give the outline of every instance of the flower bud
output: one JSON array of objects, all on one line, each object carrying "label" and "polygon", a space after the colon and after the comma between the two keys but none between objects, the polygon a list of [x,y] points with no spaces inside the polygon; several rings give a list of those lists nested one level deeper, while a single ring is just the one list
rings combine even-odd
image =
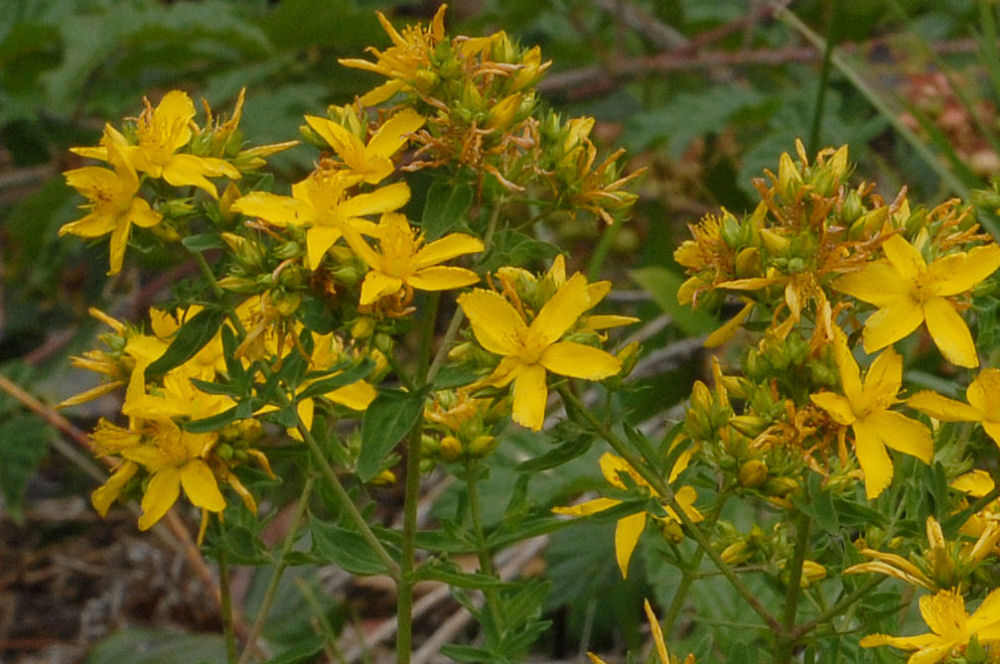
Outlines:
[{"label": "flower bud", "polygon": [[827,576],[827,572],[825,567],[814,561],[810,560],[804,560],[800,580],[800,584],[802,588],[806,588],[815,582],[821,580]]},{"label": "flower bud", "polygon": [[779,192],[786,201],[794,201],[803,184],[802,176],[788,153],[782,153],[779,162],[778,184]]},{"label": "flower bud", "polygon": [[736,278],[746,278],[757,274],[760,269],[760,253],[757,247],[746,247],[739,251],[734,261],[735,272]]},{"label": "flower bud", "polygon": [[442,437],[438,452],[440,457],[445,461],[452,462],[460,458],[462,454],[462,446],[460,441],[454,436],[448,436]]},{"label": "flower bud", "polygon": [[728,545],[720,554],[720,559],[727,564],[733,566],[742,564],[748,560],[752,554],[748,544],[745,540],[741,540]]},{"label": "flower bud", "polygon": [[468,446],[468,451],[470,455],[477,458],[481,458],[486,456],[495,449],[497,442],[494,436],[486,434],[482,434],[472,439]]},{"label": "flower bud", "polygon": [[376,486],[381,486],[395,483],[396,477],[392,471],[388,469],[384,469],[372,479],[370,483]]},{"label": "flower bud", "polygon": [[373,318],[364,315],[356,320],[351,327],[350,332],[351,337],[355,339],[367,339],[375,332],[375,322]]},{"label": "flower bud", "polygon": [[768,467],[762,460],[752,459],[745,462],[740,468],[738,474],[738,480],[741,486],[748,488],[754,488],[760,486],[766,482],[768,477]]}]

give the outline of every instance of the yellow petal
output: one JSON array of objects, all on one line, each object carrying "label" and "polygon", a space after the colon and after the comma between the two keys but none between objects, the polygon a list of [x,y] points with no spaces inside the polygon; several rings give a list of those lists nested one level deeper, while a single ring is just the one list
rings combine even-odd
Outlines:
[{"label": "yellow petal", "polygon": [[408,139],[408,135],[418,130],[424,123],[426,119],[410,108],[406,108],[397,113],[384,123],[372,137],[368,144],[367,149],[368,154],[383,157],[389,157],[402,147]]},{"label": "yellow petal", "polygon": [[579,318],[590,306],[590,302],[587,287],[586,278],[578,272],[564,284],[543,306],[529,328],[544,340],[543,345],[548,345],[558,340]]},{"label": "yellow petal", "polygon": [[176,154],[171,157],[169,162],[163,166],[162,175],[163,179],[173,186],[194,186],[200,188],[214,198],[218,198],[217,188],[205,177],[212,174],[213,169],[198,156],[187,154]]},{"label": "yellow petal", "polygon": [[117,468],[104,484],[91,494],[91,502],[95,509],[102,517],[106,516],[111,504],[120,497],[121,492],[130,479],[134,476],[139,467],[135,462],[125,461]]},{"label": "yellow petal", "polygon": [[617,563],[624,579],[626,579],[630,560],[646,524],[646,512],[640,512],[620,519],[617,523],[615,533],[615,547]]},{"label": "yellow petal", "polygon": [[451,290],[474,284],[479,281],[479,275],[472,271],[464,268],[445,266],[433,266],[420,269],[416,272],[404,278],[404,281],[412,287],[420,290],[431,291]]},{"label": "yellow petal", "polygon": [[810,399],[813,403],[826,411],[838,423],[846,426],[854,423],[856,419],[850,403],[844,396],[831,392],[822,392],[809,395]]},{"label": "yellow petal", "polygon": [[89,199],[94,200],[99,192],[120,190],[121,184],[121,179],[117,172],[109,169],[95,166],[90,166],[70,170],[63,173],[68,185],[74,188]]},{"label": "yellow petal", "polygon": [[969,404],[978,410],[981,417],[993,420],[1000,420],[1000,384],[1000,369],[992,368],[986,368],[981,370],[979,374],[968,387],[966,394]]},{"label": "yellow petal", "polygon": [[927,426],[920,422],[907,417],[900,413],[887,410],[870,414],[865,417],[865,427],[871,427],[882,442],[887,446],[899,451],[916,457],[926,464],[930,463],[933,457],[933,436]]},{"label": "yellow petal", "polygon": [[92,212],[78,220],[65,224],[59,228],[58,235],[70,234],[85,238],[93,238],[100,237],[114,230],[116,225],[116,217],[103,213]]},{"label": "yellow petal", "polygon": [[518,352],[521,347],[517,339],[527,331],[527,326],[521,316],[508,301],[496,292],[479,289],[458,296],[458,304],[469,319],[475,336],[482,347],[492,353],[503,355],[512,355]]},{"label": "yellow petal", "polygon": [[599,460],[599,466],[606,481],[617,488],[624,489],[626,486],[621,476],[625,475],[636,481],[637,484],[644,485],[644,483],[639,477],[637,473],[626,460],[609,452],[604,452]]},{"label": "yellow petal", "polygon": [[731,340],[744,321],[747,319],[753,310],[755,303],[752,301],[746,304],[736,315],[708,336],[704,342],[705,348],[715,348]]},{"label": "yellow petal", "polygon": [[339,124],[329,119],[310,115],[304,115],[306,122],[315,132],[327,142],[347,165],[354,169],[364,166],[365,156],[365,147],[360,138]]},{"label": "yellow petal", "polygon": [[986,495],[994,489],[995,485],[994,481],[991,476],[987,471],[977,469],[964,474],[954,479],[950,484],[952,488],[977,498]]},{"label": "yellow petal", "polygon": [[266,192],[252,192],[240,198],[232,204],[231,209],[247,216],[257,217],[275,225],[284,226],[289,224],[302,226],[311,224],[315,218],[315,214],[311,205],[292,197],[281,196]]},{"label": "yellow petal", "polygon": [[882,246],[887,258],[892,266],[904,280],[913,280],[926,269],[926,263],[918,250],[901,236],[897,234],[892,236],[885,241]]},{"label": "yellow petal", "polygon": [[984,280],[1000,267],[1000,246],[992,244],[973,248],[970,252],[948,255],[929,265],[928,271],[932,276],[932,286],[935,293],[942,296],[950,296],[966,292]]},{"label": "yellow petal", "polygon": [[913,395],[906,402],[909,407],[924,413],[935,419],[946,422],[976,421],[980,419],[979,412],[968,404],[951,399],[929,390],[924,390]]},{"label": "yellow petal", "polygon": [[547,389],[545,369],[540,365],[522,365],[517,370],[513,386],[513,402],[512,417],[515,422],[536,431],[540,430],[543,426],[548,393]]},{"label": "yellow petal", "polygon": [[428,244],[419,250],[414,259],[414,268],[421,268],[437,264],[458,256],[482,251],[484,247],[482,241],[470,235],[459,233],[452,233]]},{"label": "yellow petal", "polygon": [[172,90],[164,95],[154,111],[153,116],[154,123],[162,127],[173,128],[174,142],[169,146],[174,150],[184,146],[190,138],[191,133],[188,124],[194,117],[196,112],[193,102],[186,92],[178,90]]},{"label": "yellow petal", "polygon": [[862,394],[862,386],[859,368],[851,350],[848,346],[846,334],[838,327],[834,327],[834,358],[840,377],[843,391],[849,402],[854,403],[860,399]]},{"label": "yellow petal", "polygon": [[965,605],[963,597],[953,590],[943,590],[935,594],[922,596],[919,601],[920,612],[925,622],[932,631],[938,635],[947,636],[954,634],[958,625],[964,627],[968,616],[965,610]]},{"label": "yellow petal", "polygon": [[893,477],[893,467],[892,462],[876,429],[867,424],[862,420],[858,420],[852,426],[855,436],[855,452],[864,475],[867,499],[871,500],[875,498],[890,485]]},{"label": "yellow petal", "polygon": [[307,253],[309,260],[309,266],[311,270],[316,270],[326,254],[327,250],[343,235],[339,228],[331,226],[315,226],[307,230]]},{"label": "yellow petal", "polygon": [[586,317],[585,322],[585,329],[591,331],[598,331],[633,324],[639,322],[639,318],[628,316],[608,314],[597,314]]},{"label": "yellow petal", "polygon": [[180,474],[177,468],[170,466],[164,466],[154,473],[149,482],[141,502],[143,513],[139,518],[138,523],[140,530],[147,530],[162,518],[175,502],[180,492]]},{"label": "yellow petal", "polygon": [[933,297],[924,302],[924,308],[928,331],[944,357],[951,363],[965,367],[977,367],[979,362],[974,343],[968,328],[960,315],[948,301],[939,297]]},{"label": "yellow petal", "polygon": [[375,270],[370,270],[365,276],[362,286],[360,298],[360,305],[364,306],[372,303],[384,296],[392,294],[400,290],[403,286],[403,282],[400,278],[390,276]]},{"label": "yellow petal", "polygon": [[112,231],[109,239],[110,261],[110,268],[108,274],[113,275],[119,273],[122,267],[125,251],[128,243],[130,226],[125,219],[119,217],[116,221],[115,227]]},{"label": "yellow petal", "polygon": [[924,318],[924,312],[917,302],[907,295],[906,297],[891,301],[886,307],[875,312],[866,320],[863,334],[864,348],[867,353],[873,353],[907,336],[919,327]]},{"label": "yellow petal", "polygon": [[220,491],[215,477],[206,463],[201,459],[191,459],[180,470],[180,480],[186,495],[194,505],[210,511],[217,512],[224,510],[226,503]]},{"label": "yellow petal", "polygon": [[409,201],[411,193],[408,185],[404,182],[398,182],[380,188],[370,193],[360,194],[342,202],[339,208],[339,212],[344,218],[386,213],[397,210]]},{"label": "yellow petal", "polygon": [[151,227],[159,223],[162,219],[162,215],[152,210],[149,204],[146,200],[139,198],[134,198],[126,214],[131,223],[144,228]]},{"label": "yellow petal", "polygon": [[[391,80],[379,86],[378,86],[360,97],[359,102],[365,106],[375,106],[389,99],[399,91],[407,87],[404,82],[397,80]],[[372,64],[360,59],[342,59],[338,62],[347,66],[354,66],[358,68],[367,68],[358,66],[359,63]]]},{"label": "yellow petal", "polygon": [[932,634],[928,634],[910,637],[898,637],[882,634],[872,634],[862,638],[859,644],[863,647],[873,647],[885,645],[890,645],[901,649],[910,650],[922,649],[940,640],[939,638]]},{"label": "yellow petal", "polygon": [[980,630],[992,625],[997,628],[995,624],[1000,622],[1000,587],[991,591],[972,615],[969,620],[968,626],[969,632],[980,633],[980,637],[982,637]]},{"label": "yellow petal", "polygon": [[591,515],[611,508],[621,504],[621,501],[609,498],[601,497],[572,506],[551,508],[554,513],[582,517]]},{"label": "yellow petal", "polygon": [[363,381],[358,382],[338,388],[332,392],[328,393],[324,396],[331,401],[345,406],[354,410],[361,411],[365,410],[374,399],[376,395],[376,391],[374,387],[368,383]]},{"label": "yellow petal", "polygon": [[902,381],[902,357],[891,348],[887,348],[875,359],[866,374],[863,389],[863,398],[867,409],[885,409],[894,403]]},{"label": "yellow petal", "polygon": [[560,375],[581,378],[589,380],[599,380],[617,374],[621,367],[620,362],[617,358],[603,350],[579,343],[565,341],[552,344],[544,350],[539,361],[548,370]]},{"label": "yellow petal", "polygon": [[661,662],[665,664],[669,663],[670,659],[662,630],[649,602],[648,599],[644,599],[644,609],[650,626],[651,632],[657,652]]}]

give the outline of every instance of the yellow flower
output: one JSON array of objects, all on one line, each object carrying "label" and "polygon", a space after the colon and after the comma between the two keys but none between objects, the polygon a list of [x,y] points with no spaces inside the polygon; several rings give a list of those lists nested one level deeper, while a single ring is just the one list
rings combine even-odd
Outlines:
[{"label": "yellow flower", "polygon": [[364,182],[370,184],[376,184],[392,173],[394,168],[391,156],[406,143],[409,134],[414,132],[424,124],[425,118],[411,109],[407,108],[394,115],[379,128],[366,145],[353,133],[341,125],[329,119],[307,115],[305,118],[310,127],[330,145],[348,168]]},{"label": "yellow flower", "polygon": [[85,167],[67,171],[64,175],[69,185],[91,201],[82,208],[91,210],[87,215],[76,221],[63,225],[59,230],[60,235],[69,233],[87,238],[99,237],[110,233],[110,275],[117,274],[121,269],[132,224],[142,227],[152,227],[162,221],[162,216],[151,209],[147,201],[135,196],[141,184],[134,170],[124,159],[118,147],[108,143],[106,155],[114,170],[98,167]]},{"label": "yellow flower", "polygon": [[871,263],[860,271],[842,276],[834,284],[838,290],[876,306],[878,310],[867,319],[864,330],[864,345],[866,352],[871,353],[906,337],[926,321],[928,332],[946,359],[959,366],[974,367],[979,364],[972,338],[967,326],[948,297],[966,293],[1000,267],[1000,247],[994,244],[974,248],[967,253],[962,252],[944,256],[927,265],[919,251],[899,235],[893,235],[882,244],[887,260]]},{"label": "yellow flower", "polygon": [[[241,176],[239,171],[225,160],[176,152],[189,143],[192,136],[191,124],[195,113],[194,103],[185,92],[174,90],[165,95],[155,109],[145,100],[146,107],[140,115],[135,131],[138,144],[127,148],[128,159],[137,170],[148,173],[151,177],[164,179],[173,186],[194,186],[202,189],[214,198],[218,197],[216,187],[205,178],[224,176],[238,180]],[[125,138],[119,134],[119,142],[125,142]]]},{"label": "yellow flower", "polygon": [[401,35],[381,12],[376,12],[381,25],[394,44],[383,52],[370,46],[367,50],[375,56],[376,62],[371,62],[361,59],[341,59],[337,61],[344,66],[362,69],[386,76],[390,80],[362,96],[360,100],[362,105],[373,106],[387,100],[399,91],[413,90],[412,86],[417,80],[421,69],[430,66],[430,58],[438,44],[445,38],[444,15],[447,5],[441,4],[429,27],[425,29],[419,26],[407,26]]},{"label": "yellow flower", "polygon": [[491,375],[482,380],[481,384],[503,387],[513,382],[513,421],[535,430],[540,430],[543,424],[547,397],[546,370],[564,376],[598,380],[614,375],[621,369],[619,360],[605,351],[579,343],[559,340],[593,304],[585,277],[578,273],[562,285],[544,305],[529,325],[521,314],[502,296],[496,292],[479,289],[459,296],[458,303],[470,321],[474,335],[483,349],[504,357]]},{"label": "yellow flower", "polygon": [[907,401],[907,405],[936,419],[946,422],[980,422],[988,435],[1000,446],[1000,369],[988,368],[982,370],[969,386],[966,392],[968,404],[953,400],[931,391],[922,391],[914,395]]},{"label": "yellow flower", "polygon": [[969,642],[974,636],[982,645],[1000,640],[1000,588],[990,593],[971,616],[966,611],[964,598],[953,590],[943,590],[935,594],[921,597],[919,601],[920,612],[931,633],[913,636],[895,637],[883,634],[875,634],[864,637],[859,644],[863,647],[890,645],[904,650],[915,651],[908,660],[908,664],[934,664],[943,661],[951,655],[960,656]]},{"label": "yellow flower", "polygon": [[[629,562],[641,535],[645,528],[647,512],[643,511],[622,518],[617,522],[615,534],[616,559],[623,578],[627,578]],[[635,485],[644,489],[655,497],[660,498],[659,493],[625,460],[606,451],[599,460],[602,473],[607,482],[618,489],[625,490],[626,486],[620,475],[627,475]],[[574,506],[552,508],[554,513],[578,516],[588,516],[611,508],[621,504],[621,500],[611,498],[601,497]],[[675,492],[676,501],[692,521],[699,522],[703,520],[703,515],[693,506],[698,494],[691,486],[683,486]],[[687,465],[688,455],[683,455],[675,464],[667,481],[673,481]],[[672,508],[665,507],[668,514],[667,521],[676,525],[681,520]]]},{"label": "yellow flower", "polygon": [[928,464],[933,456],[933,441],[930,430],[922,423],[888,409],[896,400],[902,379],[902,359],[893,349],[887,349],[875,359],[862,382],[859,368],[852,355],[843,332],[835,327],[834,338],[834,355],[841,379],[843,395],[825,392],[810,395],[812,402],[829,413],[834,420],[845,427],[850,426],[854,434],[855,452],[865,477],[866,494],[869,499],[877,497],[892,482],[893,466],[886,447],[914,456]]},{"label": "yellow flower", "polygon": [[482,251],[485,245],[476,237],[459,233],[452,233],[421,247],[424,239],[410,225],[403,214],[387,213],[382,215],[374,235],[379,238],[380,250],[376,251],[356,232],[349,230],[345,236],[349,246],[370,266],[361,288],[360,305],[368,305],[380,298],[395,293],[404,287],[432,291],[455,289],[475,283],[480,279],[475,272],[464,268],[437,265],[443,261],[462,255]]},{"label": "yellow flower", "polygon": [[367,215],[383,213],[397,210],[409,201],[410,191],[406,183],[401,182],[382,187],[372,192],[349,197],[347,191],[356,181],[349,172],[320,170],[292,186],[292,197],[281,196],[265,192],[252,192],[233,203],[232,210],[246,215],[258,217],[275,226],[295,225],[307,228],[307,251],[310,269],[316,270],[329,248],[342,237],[348,227],[367,234],[374,233],[375,224],[362,218]]}]

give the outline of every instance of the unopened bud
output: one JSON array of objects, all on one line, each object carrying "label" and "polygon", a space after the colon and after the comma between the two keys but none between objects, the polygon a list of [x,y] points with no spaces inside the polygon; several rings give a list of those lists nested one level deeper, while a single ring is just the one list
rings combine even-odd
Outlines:
[{"label": "unopened bud", "polygon": [[725,563],[729,565],[739,565],[745,562],[750,558],[752,554],[746,541],[740,540],[726,547],[720,554],[720,559]]},{"label": "unopened bud", "polygon": [[454,436],[444,436],[441,440],[438,452],[442,459],[449,462],[455,461],[462,456],[462,446],[460,441]]},{"label": "unopened bud", "polygon": [[741,486],[748,488],[754,488],[760,486],[766,482],[768,477],[768,467],[762,460],[752,459],[745,462],[740,468],[738,474],[738,480]]},{"label": "unopened bud", "polygon": [[351,327],[350,332],[351,337],[355,339],[367,339],[374,333],[375,327],[375,322],[373,318],[365,316],[357,319]]}]

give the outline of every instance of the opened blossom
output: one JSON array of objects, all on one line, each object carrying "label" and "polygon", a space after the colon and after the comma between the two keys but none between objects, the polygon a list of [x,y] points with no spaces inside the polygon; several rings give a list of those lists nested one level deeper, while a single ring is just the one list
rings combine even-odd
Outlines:
[{"label": "opened blossom", "polygon": [[411,109],[405,109],[397,113],[382,124],[366,145],[360,138],[348,129],[329,119],[306,114],[305,118],[310,127],[330,145],[352,173],[365,183],[376,184],[394,172],[392,157],[407,142],[409,135],[421,127],[426,119]]},{"label": "opened blossom", "polygon": [[955,590],[943,590],[935,594],[921,597],[919,601],[920,614],[932,632],[919,635],[898,637],[882,634],[874,634],[864,637],[860,643],[863,648],[888,645],[904,650],[914,651],[908,660],[908,664],[935,664],[946,660],[952,656],[961,656],[974,636],[980,645],[986,645],[1000,641],[1000,588],[990,593],[971,616],[966,610],[964,598]]},{"label": "opened blossom", "polygon": [[879,350],[907,336],[925,322],[930,335],[945,358],[958,366],[976,367],[979,363],[970,331],[950,298],[966,293],[1000,267],[1000,247],[994,244],[976,247],[969,251],[945,255],[928,265],[918,250],[899,235],[893,235],[882,244],[887,260],[871,263],[860,271],[843,275],[833,285],[842,292],[874,305],[879,309],[865,321],[863,338],[865,351],[869,353]]},{"label": "opened blossom", "polygon": [[585,277],[577,273],[560,287],[529,323],[520,311],[497,292],[477,289],[459,296],[458,303],[470,321],[474,335],[483,348],[502,357],[498,367],[479,384],[500,387],[513,383],[513,421],[535,430],[542,429],[548,392],[546,381],[547,372],[570,377],[598,380],[614,375],[621,369],[619,360],[603,350],[576,342],[560,340],[596,302],[592,297]]},{"label": "opened blossom", "polygon": [[292,197],[254,191],[232,203],[232,210],[246,215],[260,218],[275,226],[300,226],[306,229],[307,255],[310,269],[316,270],[326,253],[344,234],[350,228],[360,233],[373,234],[376,225],[363,217],[397,210],[409,201],[410,191],[406,183],[400,182],[379,188],[369,193],[350,195],[349,188],[358,181],[349,171],[318,170],[292,187]]},{"label": "opened blossom", "polygon": [[90,210],[83,218],[63,225],[59,230],[60,235],[68,233],[87,238],[94,238],[110,234],[110,269],[108,274],[117,274],[121,269],[132,225],[143,227],[151,227],[161,222],[162,216],[151,208],[148,202],[136,195],[140,187],[140,181],[133,167],[127,162],[118,146],[108,143],[104,154],[114,170],[100,167],[85,167],[71,170],[64,173],[67,183],[88,199],[89,203],[80,207]]},{"label": "opened blossom", "polygon": [[[623,578],[627,578],[629,563],[647,522],[647,511],[641,511],[619,519],[616,525],[615,536],[616,559]],[[632,484],[641,488],[657,498],[661,498],[659,493],[624,459],[606,451],[599,460],[601,471],[606,481],[615,488],[622,490],[627,488],[621,476],[627,476]],[[557,507],[552,510],[556,513],[577,516],[588,516],[620,505],[623,501],[613,498],[601,497],[568,507]],[[703,520],[703,515],[693,506],[698,494],[691,486],[683,486],[675,492],[676,502],[689,518],[696,523]],[[668,479],[671,483],[686,467],[691,454],[684,452],[675,464]],[[666,506],[667,517],[659,520],[679,528],[680,518],[672,508]]]},{"label": "opened blossom", "polygon": [[463,255],[482,251],[484,246],[481,240],[467,234],[451,233],[424,246],[422,234],[410,226],[404,215],[397,213],[385,213],[373,233],[378,237],[379,249],[375,249],[356,232],[348,231],[345,237],[349,245],[369,266],[362,285],[360,305],[368,305],[380,298],[397,292],[403,288],[431,291],[451,290],[479,282],[479,276],[471,270],[459,267],[438,265],[442,262]]},{"label": "opened blossom", "polygon": [[887,447],[916,457],[925,463],[930,463],[933,455],[933,439],[930,431],[924,424],[889,409],[896,401],[902,380],[902,357],[891,348],[884,351],[873,361],[862,383],[861,372],[848,346],[844,333],[835,327],[834,338],[834,357],[840,375],[843,394],[821,392],[810,395],[811,401],[827,412],[838,424],[852,428],[855,452],[865,477],[866,494],[869,499],[877,497],[892,482],[893,466]]}]

